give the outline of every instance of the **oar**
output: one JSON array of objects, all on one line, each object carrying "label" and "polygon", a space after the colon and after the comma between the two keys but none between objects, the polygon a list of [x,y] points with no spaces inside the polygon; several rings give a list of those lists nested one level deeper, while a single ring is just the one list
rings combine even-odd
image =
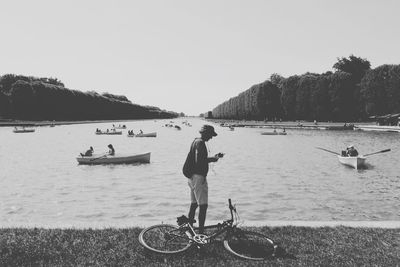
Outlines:
[{"label": "oar", "polygon": [[107,156],[109,154],[105,154],[101,156],[96,158],[91,159],[90,161],[93,161]]},{"label": "oar", "polygon": [[388,152],[392,150],[390,149],[384,149],[386,150],[382,150],[377,152],[366,154],[363,156],[367,156],[375,154]]},{"label": "oar", "polygon": [[327,152],[334,153],[332,154],[341,155],[339,153],[326,149],[319,147],[315,147],[318,149],[323,150]]}]

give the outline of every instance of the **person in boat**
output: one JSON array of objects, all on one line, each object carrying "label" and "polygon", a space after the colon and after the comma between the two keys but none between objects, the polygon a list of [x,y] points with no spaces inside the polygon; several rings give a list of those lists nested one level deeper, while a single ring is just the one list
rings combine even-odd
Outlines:
[{"label": "person in boat", "polygon": [[143,132],[140,128],[140,134],[143,134]]},{"label": "person in boat", "polygon": [[189,222],[193,223],[197,207],[200,207],[198,217],[199,229],[199,233],[203,233],[208,205],[208,185],[206,177],[207,177],[210,162],[217,162],[219,158],[223,156],[222,153],[218,154],[213,157],[208,157],[208,151],[205,143],[217,135],[212,125],[203,125],[199,132],[201,136],[200,138],[195,138],[191,145],[190,149],[185,162],[187,166],[187,162],[191,162],[191,165],[189,173],[184,175],[188,177],[188,184],[190,189],[191,201],[189,212],[188,214]]},{"label": "person in boat", "polygon": [[285,133],[286,132],[284,127],[283,129],[283,133]]},{"label": "person in boat", "polygon": [[82,157],[87,156],[92,156],[94,151],[93,147],[91,145],[90,148],[83,154],[84,153],[80,153]]},{"label": "person in boat", "polygon": [[109,144],[108,146],[109,150],[108,154],[109,152],[109,155],[115,155],[115,150],[112,144]]},{"label": "person in boat", "polygon": [[358,151],[353,147],[355,146],[351,145],[347,147],[346,152],[346,156],[351,157],[357,157],[358,155]]},{"label": "person in boat", "polygon": [[273,133],[274,133],[278,132],[276,130],[276,128],[274,128]]}]

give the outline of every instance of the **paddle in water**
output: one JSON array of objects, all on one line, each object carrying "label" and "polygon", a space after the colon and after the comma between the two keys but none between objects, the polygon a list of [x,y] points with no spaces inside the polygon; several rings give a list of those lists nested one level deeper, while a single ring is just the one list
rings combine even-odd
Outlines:
[{"label": "paddle in water", "polygon": [[326,149],[319,147],[315,147],[318,149],[331,153],[338,155],[341,155],[339,153]]},{"label": "paddle in water", "polygon": [[391,151],[391,149],[386,149],[376,152],[363,155],[365,156],[369,156],[374,154],[383,153]]}]

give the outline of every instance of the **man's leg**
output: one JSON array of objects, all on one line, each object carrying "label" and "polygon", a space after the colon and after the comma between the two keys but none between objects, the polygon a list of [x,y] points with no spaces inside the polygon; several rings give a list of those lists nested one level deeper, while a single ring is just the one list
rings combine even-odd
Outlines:
[{"label": "man's leg", "polygon": [[197,200],[197,202],[200,208],[198,217],[199,223],[199,233],[202,234],[204,233],[204,227],[206,218],[206,214],[208,206],[208,184],[206,178],[206,177],[199,175],[197,179],[196,187],[194,192]]},{"label": "man's leg", "polygon": [[208,208],[208,204],[201,204],[200,206],[198,220],[199,218],[199,233],[202,234],[204,233],[204,228],[206,216],[207,208]]},{"label": "man's leg", "polygon": [[191,203],[188,216],[189,221],[190,225],[194,226],[193,225],[193,223],[195,215],[196,210],[198,206],[197,201],[195,195],[194,189],[194,185],[192,183],[192,179],[188,180],[188,184],[190,188],[190,193]]},{"label": "man's leg", "polygon": [[196,210],[198,206],[198,204],[197,203],[193,203],[192,201],[190,208],[188,216],[190,225],[194,226],[193,225],[193,223],[195,215]]}]

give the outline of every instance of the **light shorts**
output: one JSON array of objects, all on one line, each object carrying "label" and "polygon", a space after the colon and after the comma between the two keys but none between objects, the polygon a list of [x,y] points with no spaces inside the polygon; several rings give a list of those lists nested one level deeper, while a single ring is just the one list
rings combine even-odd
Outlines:
[{"label": "light shorts", "polygon": [[193,174],[191,178],[189,179],[188,180],[188,184],[190,188],[191,199],[191,203],[196,203],[200,205],[208,204],[208,184],[205,176],[204,176],[197,174]]}]

